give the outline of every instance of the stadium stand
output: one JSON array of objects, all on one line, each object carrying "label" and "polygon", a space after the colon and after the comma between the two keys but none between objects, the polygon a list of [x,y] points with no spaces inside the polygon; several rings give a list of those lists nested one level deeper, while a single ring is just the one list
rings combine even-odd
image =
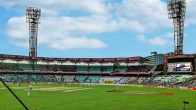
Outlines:
[{"label": "stadium stand", "polygon": [[98,82],[100,78],[100,76],[90,76],[87,78],[91,81],[88,83],[98,83]]},{"label": "stadium stand", "polygon": [[28,74],[19,74],[17,75],[18,79],[18,82],[26,82],[28,83],[33,80],[31,78]]},{"label": "stadium stand", "polygon": [[126,72],[127,70],[127,66],[117,66],[117,68],[113,71],[118,72]]},{"label": "stadium stand", "polygon": [[179,84],[178,85],[178,86],[192,88],[196,88],[196,79],[193,79]]},{"label": "stadium stand", "polygon": [[43,78],[45,82],[52,83],[57,82],[55,76],[56,75],[43,75]]},{"label": "stadium stand", "polygon": [[98,76],[90,75],[86,77],[83,81],[83,83],[98,83],[98,82],[100,78],[100,76]]},{"label": "stadium stand", "polygon": [[25,71],[33,71],[32,66],[29,64],[19,64],[19,66],[20,70]]},{"label": "stadium stand", "polygon": [[90,66],[90,67],[89,71],[92,72],[100,72],[101,70],[101,66]]},{"label": "stadium stand", "polygon": [[188,78],[192,77],[194,75],[159,75],[155,76],[154,78],[152,78],[150,82],[147,82],[150,84],[156,86],[175,86],[176,84],[185,80]]},{"label": "stadium stand", "polygon": [[137,80],[138,77],[136,76],[131,76],[133,77],[129,77],[129,79],[125,81],[125,84],[134,84]]},{"label": "stadium stand", "polygon": [[6,82],[12,83],[16,83],[18,80],[18,78],[16,74],[2,74],[2,76]]},{"label": "stadium stand", "polygon": [[39,65],[34,65],[33,68],[34,71],[40,71],[41,70],[41,66]]},{"label": "stadium stand", "polygon": [[63,82],[66,83],[74,83],[75,81],[74,82],[75,78],[75,75],[63,75]]},{"label": "stadium stand", "polygon": [[127,70],[127,72],[147,72],[151,70],[152,68],[153,70],[154,65],[139,65],[137,66],[129,66]]},{"label": "stadium stand", "polygon": [[42,75],[40,74],[35,74],[37,75],[33,74],[29,76],[32,78],[32,82],[39,83],[45,82],[44,81],[44,79]]},{"label": "stadium stand", "polygon": [[85,79],[87,79],[89,77],[85,75],[76,75],[76,77],[75,82],[78,83],[84,83]]},{"label": "stadium stand", "polygon": [[131,78],[129,77],[122,77],[124,78],[120,79],[118,83],[121,84],[126,84],[126,82]]},{"label": "stadium stand", "polygon": [[62,83],[62,75],[55,75],[55,76],[57,83]]},{"label": "stadium stand", "polygon": [[77,72],[87,72],[88,70],[88,66],[77,66],[76,69]]},{"label": "stadium stand", "polygon": [[101,69],[101,71],[106,72],[113,72],[114,69],[113,66],[103,66]]},{"label": "stadium stand", "polygon": [[63,65],[60,67],[63,72],[76,72],[76,66],[72,65],[74,66],[70,65],[67,66],[66,64],[66,66],[64,65]]},{"label": "stadium stand", "polygon": [[6,63],[0,63],[0,69],[3,70],[19,70],[19,68],[18,64]]},{"label": "stadium stand", "polygon": [[[35,58],[33,63],[31,62],[32,58],[25,56],[3,55],[0,55],[0,72],[2,77],[4,77],[5,81],[11,83],[15,83],[19,82],[24,83],[28,83],[32,82],[39,83],[45,82],[50,83],[90,83],[113,84],[136,84],[150,86],[165,86],[174,87],[182,86],[191,87],[195,87],[195,77],[191,74],[182,73],[174,75],[163,75],[163,65],[152,65],[144,63],[145,60],[140,57],[122,58],[99,58],[95,59],[75,58],[38,58],[40,57]],[[192,69],[195,70],[195,68]]]}]

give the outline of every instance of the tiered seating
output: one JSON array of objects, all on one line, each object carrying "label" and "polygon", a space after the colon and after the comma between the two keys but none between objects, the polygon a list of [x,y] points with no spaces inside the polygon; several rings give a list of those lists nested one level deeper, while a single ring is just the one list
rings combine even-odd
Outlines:
[{"label": "tiered seating", "polygon": [[55,75],[56,81],[60,83],[61,81],[62,83],[62,75]]},{"label": "tiered seating", "polygon": [[103,71],[108,72],[113,72],[113,68],[114,70],[113,66],[106,66],[102,67],[103,69]]},{"label": "tiered seating", "polygon": [[126,81],[130,79],[130,77],[126,77],[122,78],[120,81],[119,79],[119,84],[125,84]]},{"label": "tiered seating", "polygon": [[34,70],[36,71],[40,71],[41,70],[41,66],[39,65],[34,65]]},{"label": "tiered seating", "polygon": [[194,79],[196,78],[192,79],[188,81],[178,84],[178,86],[186,87],[191,88],[196,88],[196,79]]},{"label": "tiered seating", "polygon": [[155,76],[154,81],[158,81],[157,80],[159,81],[166,82],[180,82],[188,78],[192,77],[192,75],[160,75],[156,77]]},{"label": "tiered seating", "polygon": [[49,68],[49,66],[45,65],[40,65],[40,70],[43,71],[47,71]]},{"label": "tiered seating", "polygon": [[76,66],[72,65],[74,66],[66,66],[64,65],[60,67],[60,70],[66,72],[76,72]]},{"label": "tiered seating", "polygon": [[5,82],[17,82],[18,80],[18,79],[17,75],[13,74],[5,74],[1,75],[3,76]]},{"label": "tiered seating", "polygon": [[133,84],[137,81],[138,77],[134,76],[131,77],[124,83],[129,84]]},{"label": "tiered seating", "polygon": [[192,77],[194,75],[179,75],[175,76],[178,77],[179,81],[180,82],[185,81],[187,79]]},{"label": "tiered seating", "polygon": [[85,81],[85,83],[98,83],[98,82],[100,78],[100,76],[89,76]]},{"label": "tiered seating", "polygon": [[75,75],[64,75],[62,80],[64,81],[62,82],[69,83],[73,83],[75,79]]},{"label": "tiered seating", "polygon": [[101,68],[101,66],[90,66],[90,70],[88,71],[93,72],[100,72]]},{"label": "tiered seating", "polygon": [[33,70],[30,64],[19,64],[19,68],[24,71],[26,70],[27,71]]},{"label": "tiered seating", "polygon": [[127,66],[118,66],[115,70],[115,72],[126,72],[127,70]]},{"label": "tiered seating", "polygon": [[158,86],[163,86],[167,85],[168,86],[172,86],[179,82],[186,81],[184,80],[191,77],[194,75],[159,75],[155,77],[154,77],[151,82],[151,84]]},{"label": "tiered seating", "polygon": [[19,70],[19,68],[18,64],[6,63],[0,63],[0,69],[3,70]]},{"label": "tiered seating", "polygon": [[55,76],[56,75],[43,75],[44,80],[45,82],[49,82],[53,83],[57,82]]},{"label": "tiered seating", "polygon": [[19,74],[17,75],[18,79],[18,82],[31,82],[32,81],[31,77],[27,74]]},{"label": "tiered seating", "polygon": [[87,72],[88,70],[88,66],[77,66],[76,71],[79,72]]},{"label": "tiered seating", "polygon": [[149,77],[138,77],[137,81],[134,83],[137,84],[144,85],[148,83],[149,82],[151,78]]},{"label": "tiered seating", "polygon": [[79,83],[83,83],[84,81],[88,76],[82,75],[76,75],[76,82]]},{"label": "tiered seating", "polygon": [[139,66],[129,66],[127,70],[127,72],[147,72],[151,70],[154,66],[152,65],[143,65]]},{"label": "tiered seating", "polygon": [[97,83],[99,81],[100,77],[101,76],[91,76],[90,75],[91,83]]},{"label": "tiered seating", "polygon": [[38,75],[30,75],[30,77],[31,77],[33,82],[44,82],[43,77],[41,74],[36,74]]},{"label": "tiered seating", "polygon": [[53,65],[48,65],[48,71],[54,71],[55,66]]},{"label": "tiered seating", "polygon": [[136,76],[131,76],[126,82],[125,80],[125,84],[135,84],[144,85],[148,84],[148,82],[152,79],[150,77]]}]

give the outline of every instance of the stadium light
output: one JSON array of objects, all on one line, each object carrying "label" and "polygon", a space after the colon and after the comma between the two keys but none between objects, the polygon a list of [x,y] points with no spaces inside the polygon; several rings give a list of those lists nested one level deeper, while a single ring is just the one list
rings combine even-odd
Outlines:
[{"label": "stadium light", "polygon": [[41,9],[33,7],[28,7],[26,10],[26,22],[30,23],[29,24],[29,56],[33,57],[37,57],[37,40],[38,28],[38,24],[40,23],[39,19],[40,20],[41,13]]},{"label": "stadium light", "polygon": [[183,45],[184,29],[184,24],[185,14],[186,8],[186,4],[185,0],[169,0],[168,3],[167,8],[168,6],[168,15],[169,19],[173,19],[174,29],[174,48],[175,46],[174,54],[179,55],[183,54]]}]

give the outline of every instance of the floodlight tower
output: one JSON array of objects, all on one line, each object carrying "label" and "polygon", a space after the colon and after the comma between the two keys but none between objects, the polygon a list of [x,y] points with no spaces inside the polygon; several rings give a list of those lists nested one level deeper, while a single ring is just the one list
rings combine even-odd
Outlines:
[{"label": "floodlight tower", "polygon": [[169,0],[168,3],[168,15],[169,19],[173,19],[174,29],[174,48],[175,46],[174,54],[179,55],[183,54],[183,45],[184,29],[184,24],[185,14],[186,8],[186,4],[185,0]]},{"label": "floodlight tower", "polygon": [[37,57],[37,46],[38,30],[38,24],[41,22],[39,22],[41,14],[41,9],[33,7],[28,7],[26,10],[26,20],[29,24],[29,56],[32,57]]}]

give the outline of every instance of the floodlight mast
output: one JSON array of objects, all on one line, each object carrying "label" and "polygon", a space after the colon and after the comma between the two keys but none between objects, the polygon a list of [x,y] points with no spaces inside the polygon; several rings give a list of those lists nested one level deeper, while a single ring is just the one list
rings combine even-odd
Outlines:
[{"label": "floodlight mast", "polygon": [[184,29],[184,24],[185,14],[186,8],[186,4],[185,0],[169,0],[168,3],[167,8],[168,6],[168,15],[169,19],[173,19],[174,29],[174,45],[175,49],[174,50],[174,54],[178,55],[182,55],[183,53],[183,45]]},{"label": "floodlight mast", "polygon": [[41,9],[33,7],[27,7],[26,12],[26,22],[30,23],[29,24],[29,56],[32,57],[37,57],[37,46],[38,30],[38,24],[41,22],[39,22],[41,14]]}]

